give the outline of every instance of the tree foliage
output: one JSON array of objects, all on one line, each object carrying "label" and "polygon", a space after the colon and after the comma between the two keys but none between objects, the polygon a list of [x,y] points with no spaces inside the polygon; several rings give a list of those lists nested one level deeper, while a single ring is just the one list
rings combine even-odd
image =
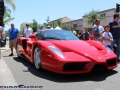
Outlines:
[{"label": "tree foliage", "polygon": [[[6,9],[3,19],[4,24],[7,24],[11,21],[15,19],[12,17],[11,16],[11,11],[7,6]],[[4,0],[4,1],[6,5],[10,5],[15,11],[16,8],[16,4],[15,6],[14,0]]]},{"label": "tree foliage", "polygon": [[25,28],[23,27],[20,31],[20,35],[24,34],[24,32]]},{"label": "tree foliage", "polygon": [[7,24],[11,21],[15,19],[13,18],[12,18],[10,14],[11,14],[11,11],[7,6],[6,9],[3,19],[4,24]]},{"label": "tree foliage", "polygon": [[50,22],[50,17],[48,16],[46,20],[46,24],[45,22],[44,25],[46,28],[49,24],[50,28],[52,25]]},{"label": "tree foliage", "polygon": [[98,19],[102,20],[103,19],[105,18],[103,17],[98,15],[98,11],[93,10],[84,16],[87,17],[88,21],[87,20],[88,24],[92,24],[93,25],[95,20]]},{"label": "tree foliage", "polygon": [[33,18],[33,23],[30,24],[32,25],[30,25],[33,30],[33,32],[36,32],[38,30],[39,26],[38,22],[34,19]]},{"label": "tree foliage", "polygon": [[15,11],[16,7],[14,0],[4,0],[5,3],[9,5],[10,5]]},{"label": "tree foliage", "polygon": [[56,22],[56,23],[55,27],[60,26],[58,27],[62,28],[62,23],[60,19],[59,18]]},{"label": "tree foliage", "polygon": [[71,26],[63,24],[62,27],[62,29],[66,30],[70,30]]}]

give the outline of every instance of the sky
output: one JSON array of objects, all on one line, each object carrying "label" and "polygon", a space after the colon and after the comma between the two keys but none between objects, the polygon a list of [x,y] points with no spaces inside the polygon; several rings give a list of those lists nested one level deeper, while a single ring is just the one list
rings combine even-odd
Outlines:
[{"label": "sky", "polygon": [[101,11],[113,8],[116,8],[116,3],[120,3],[120,0],[103,0],[105,1],[101,0],[14,0],[14,1],[16,5],[16,10],[13,10],[8,4],[7,6],[11,9],[12,13],[11,11],[11,17],[15,17],[15,19],[9,23],[9,25],[5,25],[5,30],[8,30],[10,27],[10,24],[13,23],[14,23],[16,28],[20,29],[20,24],[24,22],[28,22],[32,23],[33,18],[34,19],[40,24],[42,24],[46,22],[47,16],[49,16],[51,21],[55,20],[62,17],[66,16],[74,20],[82,18],[83,15],[87,13],[88,13],[93,10],[97,10]]}]

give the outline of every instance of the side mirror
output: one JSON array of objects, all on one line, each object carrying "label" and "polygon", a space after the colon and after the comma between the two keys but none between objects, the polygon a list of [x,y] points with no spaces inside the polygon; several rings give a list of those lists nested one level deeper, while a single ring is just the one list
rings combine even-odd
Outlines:
[{"label": "side mirror", "polygon": [[32,34],[28,37],[31,38],[33,40],[37,40],[36,35],[34,34]]}]

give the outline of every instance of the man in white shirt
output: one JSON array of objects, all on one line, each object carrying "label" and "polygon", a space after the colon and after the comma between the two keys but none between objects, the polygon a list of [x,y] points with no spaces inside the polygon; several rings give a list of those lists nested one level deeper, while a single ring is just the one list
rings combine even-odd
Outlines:
[{"label": "man in white shirt", "polygon": [[24,37],[29,38],[29,37],[33,32],[32,28],[29,27],[29,24],[26,24],[26,29],[24,31]]},{"label": "man in white shirt", "polygon": [[101,20],[97,19],[96,18],[95,23],[92,28],[94,39],[95,40],[102,41],[102,35],[104,31],[104,29],[101,25],[100,27],[100,21]]}]

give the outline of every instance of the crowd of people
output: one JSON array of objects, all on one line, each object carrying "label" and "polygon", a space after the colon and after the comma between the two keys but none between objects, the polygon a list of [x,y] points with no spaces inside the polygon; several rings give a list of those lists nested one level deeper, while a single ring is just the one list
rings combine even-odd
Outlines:
[{"label": "crowd of people", "polygon": [[71,27],[71,32],[75,35],[81,40],[94,40],[102,42],[105,47],[108,47],[113,50],[114,45],[116,44],[117,48],[116,55],[117,53],[117,60],[120,61],[120,21],[119,21],[120,19],[119,14],[114,14],[112,22],[111,20],[107,25],[103,26],[100,25],[100,20],[98,19],[96,19],[93,26],[92,27],[92,32],[90,33],[88,32],[88,28],[87,30],[86,28],[84,33],[83,30],[79,30],[81,31],[77,34],[75,30],[72,28]]}]

